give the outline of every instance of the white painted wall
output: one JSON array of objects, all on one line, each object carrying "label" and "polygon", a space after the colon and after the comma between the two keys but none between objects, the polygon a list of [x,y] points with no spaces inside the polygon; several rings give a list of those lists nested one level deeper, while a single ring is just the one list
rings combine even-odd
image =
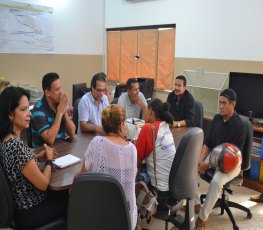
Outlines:
[{"label": "white painted wall", "polygon": [[104,0],[15,0],[18,2],[23,2],[40,5],[54,7],[54,38],[55,54],[66,54],[101,55],[104,53],[104,33],[105,29],[104,22]]},{"label": "white painted wall", "polygon": [[263,31],[262,27],[263,21],[263,0],[165,0],[143,0],[132,3],[125,0],[105,0],[105,24],[106,28],[150,25],[176,23],[176,48],[175,57],[196,58],[239,60],[263,61]]}]

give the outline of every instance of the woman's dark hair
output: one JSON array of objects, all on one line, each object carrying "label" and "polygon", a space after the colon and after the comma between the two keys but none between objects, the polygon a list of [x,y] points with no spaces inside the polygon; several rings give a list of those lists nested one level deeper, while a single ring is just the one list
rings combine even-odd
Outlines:
[{"label": "woman's dark hair", "polygon": [[160,99],[157,98],[153,100],[148,104],[148,108],[149,108],[153,111],[154,111],[156,118],[161,119],[159,120],[164,120],[166,123],[171,124],[172,124],[174,120],[173,115],[169,112],[170,106],[170,104],[166,102],[163,103]]},{"label": "woman's dark hair", "polygon": [[106,82],[106,74],[102,72],[95,74],[92,79],[91,82],[91,89],[94,88],[95,90],[96,86],[96,82],[99,81]]},{"label": "woman's dark hair", "polygon": [[23,88],[17,87],[12,87],[12,86],[7,88],[1,93],[0,98],[0,141],[4,138],[9,134],[14,134],[14,132],[12,122],[10,118],[10,114],[14,112],[14,111],[19,105],[19,103],[22,97],[25,96],[29,99],[30,99],[29,93],[25,90]]}]

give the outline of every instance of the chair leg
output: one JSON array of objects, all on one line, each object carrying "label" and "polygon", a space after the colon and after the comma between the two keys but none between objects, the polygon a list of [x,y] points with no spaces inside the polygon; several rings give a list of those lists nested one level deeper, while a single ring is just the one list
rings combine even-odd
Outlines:
[{"label": "chair leg", "polygon": [[233,229],[236,230],[240,229],[239,228],[237,225],[235,220],[231,211],[227,205],[225,202],[223,205],[224,211],[225,209],[233,225]]},{"label": "chair leg", "polygon": [[230,201],[227,202],[228,207],[231,207],[236,208],[242,210],[247,213],[247,218],[250,219],[252,218],[252,214],[250,210],[247,208],[237,203]]},{"label": "chair leg", "polygon": [[168,230],[168,221],[165,221],[165,230]]}]

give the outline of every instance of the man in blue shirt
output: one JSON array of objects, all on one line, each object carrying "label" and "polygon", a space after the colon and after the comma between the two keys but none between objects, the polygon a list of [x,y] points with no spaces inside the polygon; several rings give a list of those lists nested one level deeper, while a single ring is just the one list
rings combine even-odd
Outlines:
[{"label": "man in blue shirt", "polygon": [[57,138],[65,138],[65,131],[70,137],[74,138],[75,134],[75,125],[70,119],[67,113],[68,95],[62,92],[61,88],[61,84],[58,73],[48,73],[43,77],[42,82],[42,87],[44,92],[44,96],[41,100],[37,102],[32,111],[32,147],[37,147],[42,145],[45,143],[52,145]]},{"label": "man in blue shirt", "polygon": [[103,73],[98,73],[93,76],[93,77],[91,81],[91,92],[86,93],[81,99],[79,103],[78,109],[79,121],[79,127],[81,132],[90,132],[94,133],[95,132],[103,135],[104,134],[104,130],[103,130],[101,121],[102,115],[102,110],[109,104],[107,96],[105,95],[106,85],[106,75]]}]

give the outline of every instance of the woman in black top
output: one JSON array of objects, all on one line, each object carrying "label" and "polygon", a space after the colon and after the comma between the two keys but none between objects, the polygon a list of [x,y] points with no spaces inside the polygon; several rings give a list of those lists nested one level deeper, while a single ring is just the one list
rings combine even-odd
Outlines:
[{"label": "woman in black top", "polygon": [[[15,206],[15,212],[14,219],[16,227],[26,229],[40,226],[48,223],[58,217],[66,217],[68,195],[67,191],[60,193],[52,192],[47,190],[50,181],[52,170],[52,163],[55,153],[54,149],[53,149],[44,144],[44,149],[37,157],[20,139],[21,130],[28,128],[30,123],[31,113],[29,110],[29,94],[21,88],[17,87],[9,87],[4,90],[0,96],[0,161],[10,186],[14,200]],[[43,172],[40,171],[37,158],[41,158],[46,161],[45,167]]]}]

